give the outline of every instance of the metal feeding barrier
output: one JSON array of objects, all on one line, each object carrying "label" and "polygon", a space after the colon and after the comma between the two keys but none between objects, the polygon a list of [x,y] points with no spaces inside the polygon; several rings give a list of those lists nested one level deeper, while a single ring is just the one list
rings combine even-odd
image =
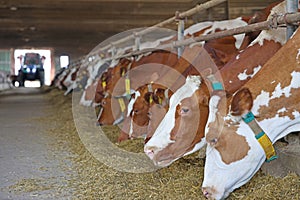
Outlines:
[{"label": "metal feeding barrier", "polygon": [[[178,22],[178,31],[181,35],[177,38],[183,38],[184,24],[185,19],[195,14],[225,2],[228,0],[212,0],[201,4],[197,5],[191,9],[180,13],[178,11],[176,12],[174,17],[172,17],[152,26],[144,29],[138,32],[134,33],[107,45],[94,52],[93,52],[88,56],[91,57],[98,57],[97,55],[111,49],[111,51],[113,55],[116,50],[116,46],[131,40],[135,40],[134,45],[136,50],[139,50],[140,42],[140,40],[142,36],[152,32],[158,28],[163,27],[171,23]],[[87,61],[85,62],[90,62],[90,61],[86,59],[86,55],[76,60],[81,60],[79,61],[85,60]],[[79,62],[75,61],[70,64],[70,66],[72,66],[76,64],[74,63],[79,64],[77,63]]]},{"label": "metal feeding barrier", "polygon": [[300,21],[300,13],[298,12],[296,13],[287,13],[283,15],[273,15],[273,17],[269,20],[240,27],[226,30],[206,35],[202,35],[197,37],[193,37],[179,41],[174,41],[170,43],[158,46],[156,48],[152,48],[140,50],[138,51],[134,51],[130,53],[119,56],[112,57],[108,58],[106,58],[107,60],[116,59],[135,56],[146,53],[154,51],[156,49],[162,49],[177,48],[183,46],[187,46],[197,42],[206,41],[233,35],[245,33],[262,30],[266,30],[274,28],[278,28],[278,26],[283,25],[292,24],[296,23]]},{"label": "metal feeding barrier", "polygon": [[[137,56],[141,54],[148,53],[158,49],[172,49],[177,48],[179,57],[182,54],[184,46],[187,46],[197,42],[206,41],[233,35],[274,28],[277,28],[278,26],[285,25],[288,27],[295,27],[295,23],[300,21],[300,12],[288,13],[281,15],[275,15],[269,20],[236,28],[226,30],[196,37],[191,37],[187,39],[184,39],[184,22],[186,18],[195,14],[199,12],[215,6],[219,4],[228,1],[226,0],[212,0],[205,3],[200,4],[189,10],[181,13],[176,12],[174,17],[168,19],[155,25],[138,32],[136,32],[128,36],[107,45],[91,53],[88,58],[81,58],[78,60],[89,62],[91,62],[85,59],[104,59],[107,61],[123,58]],[[146,48],[142,50],[139,49],[140,45],[140,40],[142,36],[153,31],[159,27],[162,27],[175,21],[178,23],[177,38],[178,40],[166,44],[160,45],[154,48]],[[116,45],[124,43],[131,40],[134,41],[133,47],[131,52],[119,56],[115,55],[116,49]],[[102,58],[98,55],[110,49],[111,55],[110,57]],[[289,5],[289,1],[295,1],[293,0],[287,0],[287,5]],[[291,35],[290,30],[287,39]],[[298,9],[293,8],[294,11]]]}]

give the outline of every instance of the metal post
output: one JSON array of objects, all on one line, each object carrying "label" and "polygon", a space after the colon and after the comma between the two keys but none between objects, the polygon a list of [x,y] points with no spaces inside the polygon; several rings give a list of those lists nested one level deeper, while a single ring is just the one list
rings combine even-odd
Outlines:
[{"label": "metal post", "polygon": [[117,51],[115,46],[112,44],[111,51],[111,57],[114,58],[116,54]]},{"label": "metal post", "polygon": [[[184,39],[184,19],[182,19],[178,16],[181,14],[177,11],[176,10],[175,17],[176,15],[176,20],[178,24],[178,29],[177,40],[180,41]],[[177,48],[178,56],[178,58],[180,58],[183,52],[184,47],[182,46],[181,46]]]},{"label": "metal post", "polygon": [[140,49],[140,41],[141,39],[138,33],[134,33],[135,40],[135,44],[134,49],[135,51],[139,51]]},{"label": "metal post", "polygon": [[[298,11],[298,0],[287,0],[286,3],[287,14],[288,13],[294,13]],[[296,29],[296,26],[289,24],[287,24],[287,34],[286,32],[287,36],[287,40],[291,37]]]}]

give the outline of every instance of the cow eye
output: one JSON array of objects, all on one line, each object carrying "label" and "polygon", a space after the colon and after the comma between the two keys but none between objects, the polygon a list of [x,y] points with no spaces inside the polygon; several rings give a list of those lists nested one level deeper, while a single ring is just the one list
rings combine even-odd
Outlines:
[{"label": "cow eye", "polygon": [[186,113],[190,110],[187,108],[182,108],[181,111],[182,113]]},{"label": "cow eye", "polygon": [[218,140],[219,139],[215,138],[209,141],[210,145],[215,146],[217,144]]},{"label": "cow eye", "polygon": [[133,111],[136,113],[138,113],[140,111],[136,109],[136,110]]}]

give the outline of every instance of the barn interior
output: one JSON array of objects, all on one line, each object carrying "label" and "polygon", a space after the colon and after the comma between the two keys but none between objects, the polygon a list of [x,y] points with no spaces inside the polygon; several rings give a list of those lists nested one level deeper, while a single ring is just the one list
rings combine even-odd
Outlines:
[{"label": "barn interior", "polygon": [[[117,51],[127,55],[137,48],[139,39],[147,45],[173,33],[178,37],[183,29],[177,30],[184,21],[184,30],[197,23],[229,20],[242,17],[246,18],[280,0],[95,0],[0,0],[0,199],[89,199],[129,199],[207,199],[207,194],[202,189],[207,154],[206,145],[201,149],[194,152],[180,155],[169,165],[163,167],[152,161],[144,149],[147,138],[136,138],[122,135],[124,115],[131,116],[139,110],[125,111],[122,106],[129,110],[129,101],[138,97],[138,93],[132,94],[127,79],[131,74],[131,56],[125,56],[125,60],[114,59]],[[251,177],[232,191],[226,199],[230,200],[275,199],[300,199],[300,130],[291,129],[291,134],[278,140],[274,145],[278,158],[275,162],[264,162]],[[279,109],[266,116],[287,117],[295,118],[294,127],[299,128],[300,108],[297,98],[300,90],[300,73],[299,69],[292,80],[294,89],[288,86],[288,78],[279,83],[272,95],[287,95],[290,91],[294,100],[289,106],[296,109],[291,111],[274,103],[263,105],[263,109]],[[300,64],[300,32],[287,46],[277,44],[272,46],[271,55],[277,55],[263,61],[269,66],[282,66],[286,64],[289,69]],[[28,57],[39,56],[36,65],[43,64],[45,79],[22,81],[20,75],[24,57],[28,53]],[[106,104],[112,110],[122,111],[120,117],[116,115],[111,123],[101,124],[100,119]],[[283,22],[281,28],[274,19],[272,29],[291,27],[294,31],[300,21],[299,11],[297,23],[286,23],[291,15],[277,16]],[[112,80],[125,88],[121,95],[113,95],[104,90],[110,82],[106,80]],[[251,80],[263,66],[254,67],[252,75],[246,68],[239,76],[239,80]],[[160,24],[164,21],[163,30],[140,36],[138,32]],[[123,68],[113,73],[121,79],[113,79],[108,69],[117,69],[117,63]],[[190,109],[182,108],[175,116],[183,115]],[[255,52],[249,53],[270,56],[262,50]],[[164,97],[168,105],[171,95],[165,92]],[[132,37],[130,42],[118,43],[127,37]],[[134,58],[147,58],[151,53],[145,51],[143,56]],[[153,91],[152,85],[155,81],[147,85],[148,92]],[[299,0],[285,0],[299,5]],[[148,75],[141,74],[142,79],[148,80]],[[149,100],[160,102],[162,99],[152,99],[149,95]],[[130,72],[125,76],[124,65]],[[282,48],[282,55],[274,54]],[[264,119],[254,116],[259,123]],[[177,54],[181,49],[172,47]],[[234,49],[236,54],[244,50]],[[198,51],[189,55],[200,55]],[[148,121],[151,113],[146,112]],[[97,94],[101,101],[96,102]],[[211,108],[206,104],[203,109]],[[120,141],[121,136],[125,137],[124,141]],[[251,64],[254,59],[250,54]],[[248,139],[241,139],[241,144]],[[186,14],[192,10],[194,14]],[[129,46],[129,50],[121,51]],[[208,103],[209,98],[202,101]],[[239,174],[238,170],[232,178]],[[217,83],[218,89],[223,88]],[[185,68],[184,73],[190,71]],[[271,71],[268,78],[273,75]],[[251,131],[251,136],[256,137]],[[196,146],[194,141],[190,143]],[[250,86],[256,85],[252,82]]]},{"label": "barn interior", "polygon": [[[89,1],[77,0],[71,1],[67,0],[51,1],[47,0],[43,1],[33,0],[28,1],[10,0],[2,0],[0,3],[1,18],[0,19],[0,53],[1,63],[0,70],[14,74],[17,69],[15,69],[15,60],[14,51],[17,49],[47,49],[51,51],[51,80],[54,76],[55,70],[60,68],[60,56],[69,56],[70,62],[74,62],[87,54],[100,43],[112,36],[122,32],[136,28],[142,28],[152,26],[167,19],[174,17],[176,11],[183,12],[206,2],[205,0],[188,0],[184,1],[174,0],[149,0],[145,1],[139,0],[97,0]],[[231,19],[242,16],[247,16],[252,14],[256,11],[260,10],[277,0],[255,1],[229,0],[227,1],[221,1],[215,6],[199,12],[187,18],[185,28],[198,22]],[[172,21],[163,28],[168,28],[176,31],[177,28],[176,21]]]}]

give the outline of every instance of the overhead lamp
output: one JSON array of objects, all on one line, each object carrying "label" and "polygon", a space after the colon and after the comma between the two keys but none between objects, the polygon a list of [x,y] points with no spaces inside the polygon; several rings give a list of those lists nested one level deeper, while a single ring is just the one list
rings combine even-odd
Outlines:
[{"label": "overhead lamp", "polygon": [[15,11],[19,9],[15,6],[10,6],[10,8],[8,8],[12,11]]},{"label": "overhead lamp", "polygon": [[31,40],[29,38],[25,38],[23,39],[25,42],[29,42]]},{"label": "overhead lamp", "polygon": [[36,27],[35,26],[31,26],[28,28],[32,31],[35,31],[36,29]]}]

